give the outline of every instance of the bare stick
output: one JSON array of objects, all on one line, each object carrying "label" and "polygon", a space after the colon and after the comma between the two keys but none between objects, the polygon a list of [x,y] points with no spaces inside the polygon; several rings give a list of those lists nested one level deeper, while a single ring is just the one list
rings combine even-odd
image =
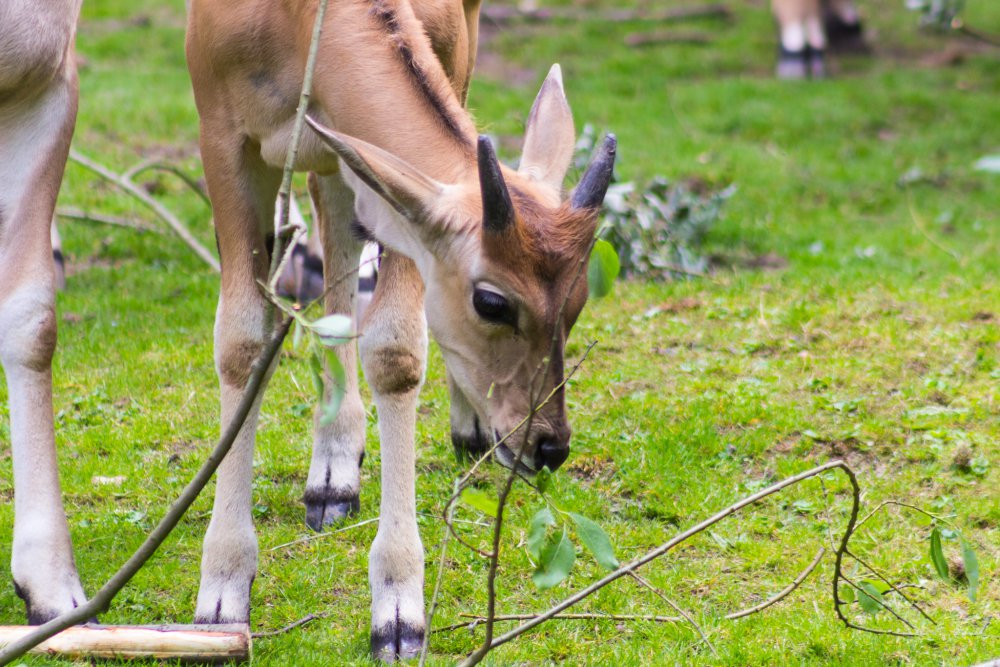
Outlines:
[{"label": "bare stick", "polygon": [[637,48],[668,43],[672,44],[709,45],[712,41],[712,36],[706,33],[698,32],[684,32],[669,30],[654,31],[639,33],[630,33],[625,36],[624,43],[630,47]]},{"label": "bare stick", "polygon": [[684,618],[684,620],[694,628],[703,641],[717,658],[719,657],[717,650],[707,637],[702,629],[686,611],[670,599],[661,591],[636,572],[632,571],[628,575],[641,585],[649,590],[666,603]]},{"label": "bare stick", "polygon": [[487,5],[482,8],[483,17],[497,23],[509,22],[519,20],[531,22],[541,22],[553,20],[582,21],[598,21],[606,23],[617,23],[631,21],[664,22],[673,22],[705,18],[727,19],[731,17],[731,12],[725,4],[706,4],[698,6],[679,7],[656,11],[621,9],[597,12],[589,9],[580,10],[567,8],[521,9],[504,5]]},{"label": "bare stick", "polygon": [[[671,616],[649,615],[622,615],[598,613],[571,613],[569,614],[557,614],[551,620],[598,620],[623,622],[630,621],[643,621],[665,623],[674,623],[683,622],[683,618]],[[485,616],[468,614],[459,615],[472,620],[436,628],[432,632],[439,633],[448,632],[460,629],[475,629],[487,620]],[[507,614],[494,616],[494,622],[506,622],[535,619],[538,614]]]},{"label": "bare stick", "polygon": [[206,205],[211,209],[211,201],[205,189],[193,178],[177,166],[152,160],[146,160],[125,171],[123,176],[133,181],[140,174],[152,170],[161,171],[172,174],[177,177],[190,189],[197,194]]},{"label": "bare stick", "polygon": [[852,552],[849,551],[846,553],[868,570],[889,587],[894,592],[901,596],[910,606],[914,608],[927,620],[932,624],[936,626],[936,622],[925,612],[921,606],[911,599],[899,588],[884,576],[875,568]]},{"label": "bare stick", "polygon": [[733,620],[746,617],[759,612],[775,604],[786,597],[792,592],[812,573],[822,560],[826,552],[826,548],[821,548],[813,560],[789,585],[770,598],[759,604],[744,610],[726,615],[726,619]]},{"label": "bare stick", "polygon": [[24,637],[11,643],[0,652],[0,665],[7,665],[35,646],[68,627],[82,623],[108,610],[112,600],[156,551],[177,524],[206,485],[232,446],[264,384],[269,369],[279,351],[290,326],[291,319],[284,319],[252,367],[251,374],[232,419],[214,450],[161,520],[133,555],[90,600],[42,625]]},{"label": "bare stick", "polygon": [[284,634],[296,628],[300,627],[318,619],[326,618],[327,614],[316,614],[310,613],[304,617],[285,626],[277,630],[251,633],[252,638],[268,638]]},{"label": "bare stick", "polygon": [[277,550],[320,539],[339,533],[345,532],[359,527],[378,522],[379,518],[375,517],[347,526],[317,534],[304,537],[269,548],[267,551],[272,552]]},{"label": "bare stick", "polygon": [[[215,662],[244,661],[249,658],[251,638],[247,624],[201,625],[120,626],[108,626],[95,624],[66,629],[33,649],[33,653],[79,660],[106,659],[131,659],[148,658],[175,661]],[[8,644],[32,632],[31,626],[0,626],[0,645]]]},{"label": "bare stick", "polygon": [[[311,95],[312,83],[318,51],[323,21],[327,6],[327,0],[319,0],[314,21],[313,31],[305,68],[304,78],[285,163],[281,185],[278,192],[278,215],[275,221],[275,235],[270,268],[270,292],[276,292],[276,282],[281,274],[281,266],[287,259],[284,252],[284,241],[279,231],[288,224],[292,179],[302,133],[305,122],[305,116]],[[292,235],[299,236],[305,230],[300,230]]]},{"label": "bare stick", "polygon": [[197,241],[180,219],[161,203],[151,196],[127,177],[114,173],[107,168],[93,161],[71,148],[69,155],[70,159],[100,176],[120,189],[136,198],[148,207],[170,226],[177,236],[216,272],[220,272],[220,264],[213,254]]},{"label": "bare stick", "polygon": [[151,232],[158,231],[157,229],[140,220],[133,220],[124,217],[107,215],[88,211],[83,209],[72,207],[59,207],[56,211],[56,215],[61,218],[89,222],[93,222],[132,229],[142,232]]},{"label": "bare stick", "polygon": [[[454,504],[446,511],[445,522],[445,530],[443,531],[437,575],[435,581],[435,586],[426,616],[425,627],[431,628],[437,604],[446,563],[447,550],[451,533],[449,523],[454,520]],[[426,657],[429,650],[430,637],[432,633],[430,631],[425,633],[420,656],[418,667],[423,667],[426,661]]]},{"label": "bare stick", "polygon": [[[782,600],[801,585],[806,578],[812,573],[822,560],[827,550],[822,547],[811,563],[797,576],[793,582],[770,598],[759,604],[744,610],[727,614],[724,618],[728,620],[734,620],[746,617],[760,612]],[[644,621],[666,623],[678,623],[684,621],[683,617],[654,615],[621,615],[598,613],[572,613],[568,614],[558,614],[552,617],[553,620],[600,620],[623,621]],[[459,614],[463,617],[470,618],[473,622],[459,623],[434,629],[434,632],[444,632],[462,628],[473,628],[486,620],[484,616],[468,614]],[[541,614],[508,614],[496,616],[494,620],[499,621],[532,620],[536,618]]]},{"label": "bare stick", "polygon": [[610,573],[598,581],[570,596],[548,610],[514,629],[494,639],[491,644],[492,649],[514,639],[576,604],[616,580],[663,555],[678,545],[722,520],[759,501],[784,489],[830,470],[839,468],[844,471],[853,482],[855,487],[853,515],[856,518],[860,494],[853,471],[841,460],[835,460],[809,470],[784,480],[733,504],[640,557]]}]

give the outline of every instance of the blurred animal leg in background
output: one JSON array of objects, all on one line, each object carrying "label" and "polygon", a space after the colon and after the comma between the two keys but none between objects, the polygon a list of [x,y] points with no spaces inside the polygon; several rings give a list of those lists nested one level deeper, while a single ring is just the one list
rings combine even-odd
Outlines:
[{"label": "blurred animal leg in background", "polygon": [[870,52],[870,47],[864,37],[861,19],[853,0],[826,0],[823,4],[823,16],[824,26],[830,51],[841,53],[864,54]]},{"label": "blurred animal leg in background", "polygon": [[822,78],[826,76],[825,56],[826,40],[823,28],[820,0],[772,0],[772,9],[779,27],[779,54],[776,72],[777,78],[786,79]]}]

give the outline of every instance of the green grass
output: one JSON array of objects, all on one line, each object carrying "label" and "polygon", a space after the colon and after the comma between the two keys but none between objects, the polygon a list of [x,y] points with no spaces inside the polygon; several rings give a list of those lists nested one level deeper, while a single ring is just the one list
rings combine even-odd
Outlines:
[{"label": "green grass", "polygon": [[[829,560],[787,600],[745,621],[725,621],[725,614],[760,601],[786,585],[824,543],[822,489],[815,482],[764,503],[647,567],[646,577],[698,618],[720,655],[716,659],[687,626],[581,621],[555,621],[492,654],[490,664],[970,664],[1000,655],[997,628],[973,637],[1000,609],[1000,444],[1000,214],[1000,176],[973,171],[975,159],[1000,150],[996,121],[997,51],[972,53],[957,67],[922,66],[922,55],[945,48],[946,40],[917,33],[915,16],[896,3],[867,3],[880,40],[876,58],[840,60],[838,78],[813,84],[772,81],[773,29],[765,8],[736,2],[731,23],[695,22],[693,29],[713,31],[711,45],[627,48],[622,37],[645,26],[589,21],[504,30],[489,44],[514,66],[543,75],[551,62],[561,61],[576,119],[619,134],[622,178],[639,180],[657,174],[739,186],[706,248],[729,266],[707,280],[663,284],[621,283],[612,297],[588,306],[568,346],[571,357],[599,342],[568,391],[575,436],[571,460],[555,477],[553,494],[560,506],[598,519],[611,535],[622,560],[638,555],[760,487],[834,457],[845,457],[859,474],[866,509],[893,498],[950,516],[977,548],[982,572],[978,602],[936,579],[927,555],[929,528],[909,512],[891,510],[856,539],[856,550],[899,581],[924,586],[914,592],[940,624],[920,639],[881,638],[844,629],[832,613]],[[211,335],[218,282],[175,238],[72,222],[63,226],[66,251],[75,270],[59,299],[60,345],[54,368],[62,482],[81,576],[91,593],[127,558],[204,457],[219,433]],[[271,549],[306,534],[300,501],[309,458],[311,382],[306,358],[289,350],[267,393],[258,439],[255,497],[261,556],[251,615],[255,630],[276,629],[311,612],[328,617],[254,647],[257,665],[365,663],[368,637],[367,555],[373,524],[290,548]],[[197,173],[197,120],[183,59],[181,3],[85,2],[77,44],[85,59],[75,148],[120,170],[156,154]],[[194,610],[201,540],[212,504],[206,496],[101,620],[108,623],[188,622]],[[417,499],[431,589],[442,526],[437,517],[460,468],[451,453],[441,355],[433,348],[417,426]],[[522,540],[539,500],[522,487],[510,511],[498,605],[502,613],[539,610],[601,575],[583,552],[569,581],[549,592],[535,592]],[[481,126],[502,137],[519,134],[535,91],[483,74],[477,77],[469,99]],[[486,563],[452,545],[436,625],[483,611]],[[68,167],[61,203],[126,215],[146,213],[76,166]],[[580,607],[610,613],[673,614],[666,605],[631,582],[618,582]],[[204,206],[165,176],[163,198],[212,244]],[[379,493],[377,437],[371,419],[360,518],[375,517]],[[472,649],[482,630],[434,637],[432,663],[448,664]],[[0,494],[12,497],[5,386],[0,389]],[[0,587],[0,624],[23,623],[23,608],[10,586]],[[1000,32],[1000,5],[971,2],[969,22]],[[847,487],[840,478],[827,482],[834,530],[843,527]],[[0,561],[8,559],[12,505],[0,506]],[[788,261],[776,272],[738,268],[768,252]],[[900,188],[900,178],[916,167],[928,178]],[[976,473],[954,463],[968,452],[979,464]],[[124,477],[120,484],[94,485],[94,476]],[[861,620],[891,628],[883,615]]]}]

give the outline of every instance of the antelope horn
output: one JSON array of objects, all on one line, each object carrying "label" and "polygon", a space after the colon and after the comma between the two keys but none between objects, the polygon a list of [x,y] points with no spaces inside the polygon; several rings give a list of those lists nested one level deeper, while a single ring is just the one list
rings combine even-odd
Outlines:
[{"label": "antelope horn", "polygon": [[615,134],[608,134],[605,138],[571,196],[571,206],[576,209],[595,209],[601,206],[612,178],[617,146],[617,140]]},{"label": "antelope horn", "polygon": [[481,134],[478,140],[478,164],[483,210],[483,224],[486,231],[492,233],[501,233],[514,223],[515,217],[514,208],[506,185],[501,172],[500,165],[489,138]]}]

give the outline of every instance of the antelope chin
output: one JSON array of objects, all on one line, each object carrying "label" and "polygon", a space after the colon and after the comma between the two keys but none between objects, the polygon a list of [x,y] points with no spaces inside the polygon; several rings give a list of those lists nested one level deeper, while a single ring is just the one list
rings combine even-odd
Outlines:
[{"label": "antelope chin", "polygon": [[494,459],[504,467],[512,470],[516,468],[517,473],[521,474],[528,477],[534,477],[538,471],[533,468],[527,463],[528,457],[522,455],[521,461],[517,462],[517,455],[505,444],[500,444],[494,451]]}]

